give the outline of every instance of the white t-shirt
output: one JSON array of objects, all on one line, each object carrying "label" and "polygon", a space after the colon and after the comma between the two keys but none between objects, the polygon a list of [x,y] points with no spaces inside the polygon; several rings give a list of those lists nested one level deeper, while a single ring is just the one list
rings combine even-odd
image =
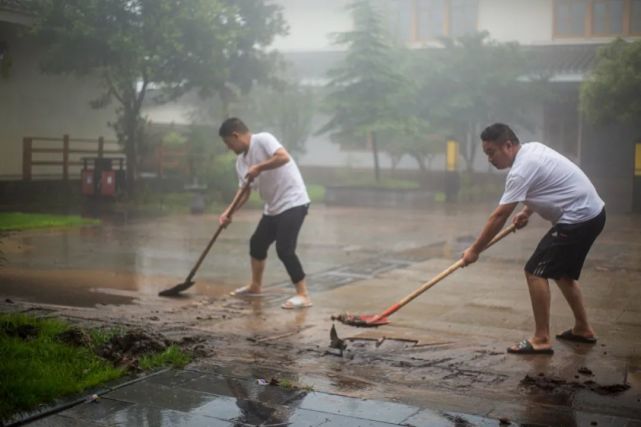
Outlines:
[{"label": "white t-shirt", "polygon": [[575,224],[589,220],[597,216],[605,205],[587,176],[582,172],[580,168],[565,157],[554,150],[538,142],[531,142],[522,145],[507,176],[504,194],[501,198],[500,204],[507,204],[517,202],[522,202],[532,210],[553,223]]},{"label": "white t-shirt", "polygon": [[[279,214],[291,208],[311,203],[304,182],[299,170],[291,156],[287,163],[277,168],[261,172],[251,185],[253,189],[258,188],[261,199],[265,202],[263,214],[272,216]],[[252,135],[249,147],[246,153],[238,155],[236,163],[236,170],[242,187],[246,182],[245,177],[250,166],[269,160],[282,145],[272,134],[265,132]]]}]

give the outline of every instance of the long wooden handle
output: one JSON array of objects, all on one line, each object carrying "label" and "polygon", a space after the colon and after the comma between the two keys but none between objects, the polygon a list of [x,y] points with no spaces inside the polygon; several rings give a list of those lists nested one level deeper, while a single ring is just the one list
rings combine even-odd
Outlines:
[{"label": "long wooden handle", "polygon": [[[426,283],[398,302],[394,304],[382,313],[378,315],[369,322],[375,322],[375,321],[392,314],[432,287],[458,269],[463,266],[463,262],[462,258],[455,263]],[[509,234],[515,232],[517,227],[513,224],[504,229],[491,240],[486,246],[484,251]]]},{"label": "long wooden handle", "polygon": [[[190,282],[193,277],[216,240],[219,235],[226,226],[221,224],[209,242],[207,246],[200,256],[198,260],[190,272],[185,281],[185,283]],[[250,179],[235,196],[230,206],[229,211],[229,216],[231,217],[240,202],[240,201],[249,190],[251,183]]]}]

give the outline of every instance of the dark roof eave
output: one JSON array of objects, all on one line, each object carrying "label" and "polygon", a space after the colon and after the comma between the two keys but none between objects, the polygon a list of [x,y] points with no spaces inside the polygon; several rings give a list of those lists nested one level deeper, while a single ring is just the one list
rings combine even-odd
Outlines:
[{"label": "dark roof eave", "polygon": [[7,23],[28,26],[32,25],[34,21],[34,16],[22,12],[16,11],[5,10],[0,7],[0,23]]},{"label": "dark roof eave", "polygon": [[0,0],[0,22],[3,22],[22,25],[32,25],[34,18],[34,3],[30,0]]}]

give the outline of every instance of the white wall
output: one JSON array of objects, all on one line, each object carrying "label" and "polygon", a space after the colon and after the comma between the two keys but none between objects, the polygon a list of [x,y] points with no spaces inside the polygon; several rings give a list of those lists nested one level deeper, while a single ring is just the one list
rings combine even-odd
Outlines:
[{"label": "white wall", "polygon": [[0,78],[0,176],[16,176],[22,174],[22,139],[27,136],[60,137],[64,134],[70,134],[72,138],[96,138],[101,135],[108,139],[114,139],[115,135],[108,126],[108,122],[114,119],[113,109],[96,110],[91,108],[88,102],[99,94],[99,87],[96,81],[88,77],[79,78],[75,76],[61,77],[45,76],[38,71],[38,52],[34,44],[26,39],[18,39],[15,34],[17,27],[4,23],[0,23],[0,39],[8,42],[12,60],[12,66],[9,79]]},{"label": "white wall", "polygon": [[522,44],[547,44],[552,41],[553,19],[553,9],[552,0],[479,0],[479,30],[489,31],[492,38],[502,42],[516,41]]},{"label": "white wall", "polygon": [[344,8],[350,3],[346,0],[278,0],[274,2],[283,6],[285,19],[290,27],[289,34],[284,37],[280,37],[275,40],[273,47],[282,51],[303,51],[336,50],[329,37],[331,33],[347,31],[352,28],[351,14]]}]

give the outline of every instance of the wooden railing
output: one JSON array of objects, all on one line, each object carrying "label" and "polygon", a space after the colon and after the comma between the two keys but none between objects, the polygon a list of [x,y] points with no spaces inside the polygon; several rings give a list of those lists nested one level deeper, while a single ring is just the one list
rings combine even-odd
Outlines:
[{"label": "wooden railing", "polygon": [[[81,138],[72,138],[68,135],[64,135],[60,138],[50,137],[23,137],[23,149],[22,178],[27,181],[51,175],[36,172],[43,167],[57,166],[61,168],[55,174],[55,179],[69,180],[71,167],[81,167],[85,162],[79,156],[97,158],[109,157],[114,158],[125,158],[125,153],[120,147],[114,150],[113,146],[118,142],[100,137],[95,139]],[[161,144],[154,147],[151,155],[145,156],[141,159],[141,171],[155,172],[158,176],[163,177],[169,172],[188,175],[192,169],[189,160],[189,147],[185,145],[174,146]]]},{"label": "wooden railing", "polygon": [[[63,135],[63,138],[43,137],[27,137],[23,138],[23,151],[22,174],[23,180],[31,180],[34,176],[33,170],[35,166],[60,166],[62,169],[61,174],[63,180],[68,180],[70,166],[79,166],[83,165],[83,161],[70,158],[77,154],[85,154],[89,157],[95,157],[102,158],[104,155],[122,158],[126,156],[122,148],[105,150],[105,144],[112,145],[117,141],[105,140],[102,136],[96,139],[76,138],[72,138],[68,135]],[[74,147],[75,143],[91,144],[95,144],[95,148],[85,148]],[[50,154],[46,160],[34,159],[34,154],[39,154],[41,153]]]}]

